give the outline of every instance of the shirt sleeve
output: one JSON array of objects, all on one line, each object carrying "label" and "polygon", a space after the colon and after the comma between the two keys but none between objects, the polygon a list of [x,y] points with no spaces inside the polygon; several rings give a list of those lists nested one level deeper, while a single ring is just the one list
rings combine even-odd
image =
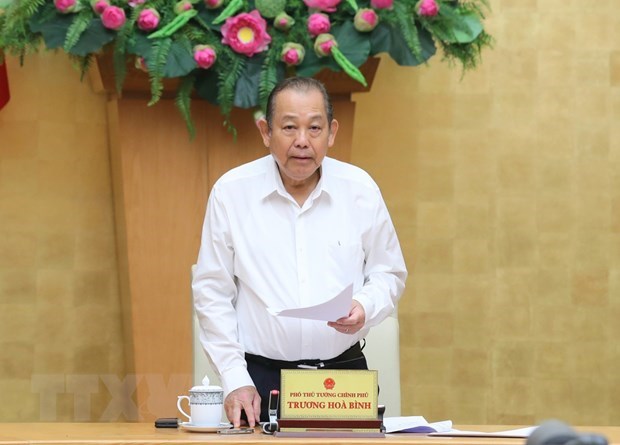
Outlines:
[{"label": "shirt sleeve", "polygon": [[201,239],[201,245],[192,282],[194,304],[200,328],[200,340],[209,360],[213,364],[221,378],[225,396],[237,388],[254,384],[247,370],[243,347],[239,342],[237,319],[235,304],[237,292],[234,276],[234,252],[228,215],[218,190],[214,187],[208,201]]},{"label": "shirt sleeve", "polygon": [[371,327],[377,325],[393,312],[403,292],[407,275],[406,267],[396,232],[385,204],[378,190],[379,197],[374,214],[374,219],[369,229],[364,233],[362,241],[365,255],[364,274],[364,286],[352,297],[364,307],[366,319],[365,327]]}]

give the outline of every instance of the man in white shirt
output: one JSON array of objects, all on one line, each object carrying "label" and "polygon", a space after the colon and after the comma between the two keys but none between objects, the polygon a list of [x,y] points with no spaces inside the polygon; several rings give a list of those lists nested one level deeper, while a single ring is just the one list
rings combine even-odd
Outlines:
[{"label": "man in white shirt", "polygon": [[[269,97],[266,118],[258,122],[262,139],[271,154],[227,172],[214,185],[209,198],[198,259],[193,281],[194,302],[201,328],[201,343],[221,378],[225,396],[225,410],[228,418],[237,428],[244,416],[251,427],[267,416],[266,404],[270,389],[279,389],[280,369],[311,366],[346,369],[368,369],[359,343],[371,327],[378,324],[393,311],[403,291],[407,272],[396,234],[378,187],[368,174],[357,167],[326,157],[327,149],[333,146],[338,128],[329,98],[322,83],[310,78],[292,77],[278,84]],[[267,309],[311,306],[330,299],[353,282],[353,302],[348,316],[329,322],[273,316]]]}]

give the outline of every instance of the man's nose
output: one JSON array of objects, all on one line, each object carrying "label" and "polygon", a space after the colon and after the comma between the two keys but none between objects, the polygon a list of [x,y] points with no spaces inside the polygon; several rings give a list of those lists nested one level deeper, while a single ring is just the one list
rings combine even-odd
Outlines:
[{"label": "man's nose", "polygon": [[297,133],[295,142],[295,146],[302,148],[306,147],[309,145],[308,140],[308,135],[306,130],[304,129],[299,129]]}]

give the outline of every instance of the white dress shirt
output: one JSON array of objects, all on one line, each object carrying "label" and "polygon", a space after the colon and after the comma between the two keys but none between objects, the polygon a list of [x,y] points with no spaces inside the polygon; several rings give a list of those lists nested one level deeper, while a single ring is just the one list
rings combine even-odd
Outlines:
[{"label": "white dress shirt", "polygon": [[[327,157],[322,161],[320,181],[301,208],[285,189],[273,157],[269,155],[229,171],[216,182],[210,194],[204,223],[200,250],[192,284],[195,306],[201,329],[201,342],[209,358],[220,374],[225,395],[239,387],[253,384],[246,368],[244,352],[279,360],[328,359],[338,356],[366,335],[368,328],[379,323],[392,312],[403,291],[407,272],[395,230],[377,185],[367,173],[357,167]],[[364,329],[353,335],[339,333],[322,321],[273,316],[267,311],[268,307],[279,309],[311,306],[331,299],[353,282],[353,298],[362,304],[367,319]]]}]

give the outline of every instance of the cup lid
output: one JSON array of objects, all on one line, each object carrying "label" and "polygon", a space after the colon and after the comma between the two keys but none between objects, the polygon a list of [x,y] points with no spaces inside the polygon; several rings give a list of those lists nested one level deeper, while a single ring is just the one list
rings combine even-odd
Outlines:
[{"label": "cup lid", "polygon": [[193,392],[217,392],[222,391],[222,387],[215,385],[210,385],[210,381],[208,376],[206,374],[202,381],[202,385],[198,385],[191,388],[190,391]]},{"label": "cup lid", "polygon": [[193,387],[190,389],[190,392],[218,392],[223,390],[220,386],[212,385],[206,386],[202,385],[198,385]]}]

